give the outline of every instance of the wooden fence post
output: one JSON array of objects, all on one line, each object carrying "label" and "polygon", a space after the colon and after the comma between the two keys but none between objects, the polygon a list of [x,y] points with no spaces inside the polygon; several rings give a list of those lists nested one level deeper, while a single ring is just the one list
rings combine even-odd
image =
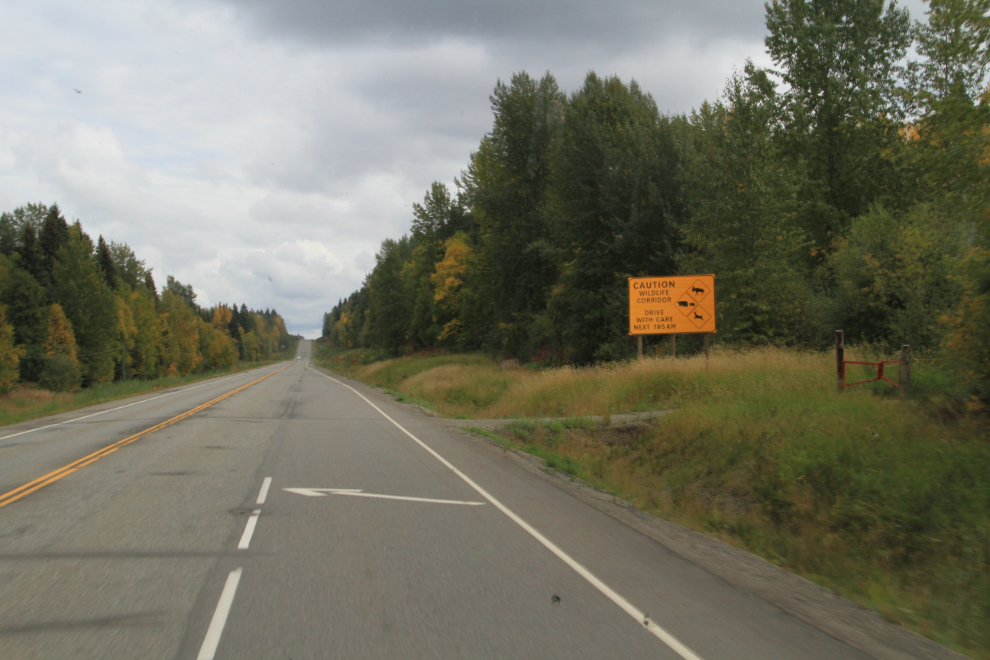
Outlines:
[{"label": "wooden fence post", "polygon": [[835,340],[836,362],[838,391],[843,393],[843,372],[844,350],[844,334],[842,330],[835,330]]},{"label": "wooden fence post", "polygon": [[911,350],[910,345],[902,345],[901,350],[899,368],[899,379],[900,391],[899,393],[902,398],[907,397],[910,389],[910,372]]}]

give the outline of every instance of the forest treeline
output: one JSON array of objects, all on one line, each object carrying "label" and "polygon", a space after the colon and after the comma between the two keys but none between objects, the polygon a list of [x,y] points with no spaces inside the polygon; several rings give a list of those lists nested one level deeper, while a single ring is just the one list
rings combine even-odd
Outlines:
[{"label": "forest treeline", "polygon": [[524,72],[497,83],[490,98],[495,120],[452,189],[435,182],[414,210],[410,234],[384,241],[363,286],[324,315],[323,334],[336,347],[373,347],[392,354],[433,347],[478,350],[544,363],[583,363],[632,357],[636,346],[628,335],[627,277],[714,272],[716,277],[718,340],[738,344],[821,346],[840,328],[848,338],[894,347],[903,344],[956,361],[980,396],[990,397],[990,187],[988,183],[990,0],[929,0],[926,21],[912,21],[906,10],[883,0],[776,0],[766,4],[766,48],[775,68],[762,69],[749,62],[726,82],[723,95],[686,115],[666,115],[636,83],[589,73],[580,89],[565,95],[549,72],[537,79]]},{"label": "forest treeline", "polygon": [[287,348],[289,337],[283,320],[274,310],[256,311],[242,306],[219,304],[206,309],[197,305],[194,289],[169,276],[159,295],[151,272],[126,243],[106,242],[101,235],[95,243],[78,222],[68,224],[57,205],[28,204],[0,216],[0,394],[10,390],[17,382],[34,383],[54,391],[68,391],[113,380],[184,375],[197,372],[230,368],[239,359],[254,361],[266,359]]}]

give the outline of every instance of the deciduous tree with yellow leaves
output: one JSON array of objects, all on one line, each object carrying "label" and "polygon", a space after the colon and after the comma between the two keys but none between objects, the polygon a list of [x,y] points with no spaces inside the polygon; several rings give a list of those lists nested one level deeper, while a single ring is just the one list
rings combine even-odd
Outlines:
[{"label": "deciduous tree with yellow leaves", "polygon": [[78,389],[82,378],[82,374],[77,354],[76,340],[71,323],[59,303],[53,303],[50,308],[47,334],[44,343],[44,355],[46,361],[40,380],[42,386],[55,391],[70,391]]}]

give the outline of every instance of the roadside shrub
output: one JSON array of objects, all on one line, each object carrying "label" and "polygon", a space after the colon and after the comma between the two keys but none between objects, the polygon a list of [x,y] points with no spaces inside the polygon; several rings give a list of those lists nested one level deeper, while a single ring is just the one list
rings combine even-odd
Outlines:
[{"label": "roadside shrub", "polygon": [[67,356],[58,356],[47,360],[39,380],[41,386],[52,391],[61,392],[69,392],[77,390],[80,386],[82,381],[82,373],[77,363]]}]

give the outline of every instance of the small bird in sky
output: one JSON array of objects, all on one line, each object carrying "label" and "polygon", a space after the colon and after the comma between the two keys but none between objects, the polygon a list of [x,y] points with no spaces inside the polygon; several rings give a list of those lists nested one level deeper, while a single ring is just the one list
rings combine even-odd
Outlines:
[{"label": "small bird in sky", "polygon": [[74,91],[79,94],[83,93],[81,91],[81,90],[74,88]]}]

